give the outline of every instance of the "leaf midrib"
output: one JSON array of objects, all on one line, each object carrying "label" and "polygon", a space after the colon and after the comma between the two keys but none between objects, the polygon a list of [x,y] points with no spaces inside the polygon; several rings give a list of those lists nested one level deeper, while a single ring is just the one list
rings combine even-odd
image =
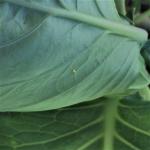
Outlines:
[{"label": "leaf midrib", "polygon": [[118,108],[120,100],[121,99],[111,98],[113,99],[108,99],[106,103],[105,111],[105,115],[104,130],[105,131],[104,136],[104,145],[103,150],[114,150],[114,139],[116,128],[115,130],[116,126],[116,117],[118,112]]},{"label": "leaf midrib", "polygon": [[25,7],[39,11],[49,14],[53,16],[61,17],[85,23],[90,25],[108,30],[112,32],[113,33],[123,36],[128,37],[137,41],[141,43],[144,43],[148,38],[148,33],[144,30],[130,25],[126,25],[103,18],[90,15],[76,11],[64,9],[64,8],[51,8],[46,6],[42,6],[38,4],[31,4],[24,1],[16,0],[4,0],[4,2],[8,2]]}]

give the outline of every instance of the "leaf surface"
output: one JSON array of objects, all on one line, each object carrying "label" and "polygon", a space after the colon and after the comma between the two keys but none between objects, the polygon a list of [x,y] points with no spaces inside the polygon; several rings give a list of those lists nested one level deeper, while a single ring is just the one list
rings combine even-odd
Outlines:
[{"label": "leaf surface", "polygon": [[[137,96],[133,96],[119,102],[113,99],[102,99],[88,104],[84,104],[68,108],[45,112],[31,113],[0,113],[0,149],[5,150],[68,150],[121,150],[119,149],[128,150],[149,150],[150,144],[150,123],[149,119],[150,115],[150,103],[144,102]],[[109,125],[105,124],[109,122]]]}]

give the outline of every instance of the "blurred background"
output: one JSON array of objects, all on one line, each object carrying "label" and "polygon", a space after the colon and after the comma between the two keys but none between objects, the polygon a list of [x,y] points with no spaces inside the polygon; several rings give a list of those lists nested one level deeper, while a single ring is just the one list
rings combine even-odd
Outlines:
[{"label": "blurred background", "polygon": [[133,19],[133,21],[135,25],[145,29],[149,32],[149,37],[150,35],[150,0],[126,0],[127,15],[132,21]]},{"label": "blurred background", "polygon": [[132,24],[136,25],[138,27],[145,29],[149,34],[149,38],[148,42],[144,45],[142,51],[141,51],[143,56],[144,56],[146,62],[147,68],[150,74],[150,0],[125,0],[126,4],[126,14]]}]

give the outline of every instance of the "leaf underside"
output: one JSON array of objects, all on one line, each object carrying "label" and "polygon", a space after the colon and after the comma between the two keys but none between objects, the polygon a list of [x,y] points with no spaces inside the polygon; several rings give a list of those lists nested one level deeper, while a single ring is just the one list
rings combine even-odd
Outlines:
[{"label": "leaf underside", "polygon": [[[111,95],[116,95],[128,92],[134,82],[134,87],[142,88],[148,85],[149,79],[145,78],[145,68],[141,69],[144,63],[140,61],[140,43],[129,38],[115,34],[106,29],[96,27],[83,22],[75,21],[61,17],[55,17],[47,14],[10,3],[5,1],[0,4],[0,88],[0,111],[37,111],[55,109],[76,104],[81,102],[93,100],[100,97]],[[113,0],[108,1],[98,0],[90,0],[86,1],[82,0],[51,0],[39,1],[32,0],[30,1],[23,1],[32,6],[37,5],[42,7],[48,6],[59,9],[61,8],[71,11],[81,12],[85,14],[94,16],[115,22],[121,24],[127,24],[118,14]],[[140,79],[140,85],[136,79]],[[14,0],[8,0],[13,2]]]}]

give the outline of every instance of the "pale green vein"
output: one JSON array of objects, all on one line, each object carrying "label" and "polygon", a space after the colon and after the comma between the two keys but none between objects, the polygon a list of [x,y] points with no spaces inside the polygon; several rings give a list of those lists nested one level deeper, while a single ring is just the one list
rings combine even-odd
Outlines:
[{"label": "pale green vein", "polygon": [[129,25],[125,25],[120,23],[114,22],[104,18],[94,16],[85,14],[78,11],[70,10],[72,11],[62,8],[55,8],[44,6],[42,6],[38,4],[34,3],[35,4],[27,2],[18,0],[4,0],[5,2],[9,2],[25,7],[43,12],[44,12],[51,15],[61,17],[67,18],[69,19],[78,21],[92,25],[97,27],[106,29],[112,32],[113,33],[124,36],[129,37],[132,39],[136,40],[140,42],[145,43],[146,40],[147,42],[148,34],[145,30]]},{"label": "pale green vein", "polygon": [[119,101],[120,100],[111,98],[106,102],[105,115],[104,130],[105,130],[104,135],[104,146],[103,150],[114,150],[114,136],[115,132],[116,118],[117,112]]},{"label": "pale green vein", "polygon": [[0,44],[0,49],[3,48],[4,48],[17,43],[17,42],[22,40],[26,38],[30,35],[31,35],[37,30],[38,30],[45,20],[46,18],[45,16],[42,21],[41,19],[41,22],[35,26],[29,31],[26,33],[21,34],[19,37],[13,40],[11,40],[1,45]]},{"label": "pale green vein", "polygon": [[129,147],[134,150],[143,150],[137,147],[131,143],[129,142],[118,134],[116,133],[115,132],[115,137],[121,142],[123,143]]},{"label": "pale green vein", "polygon": [[77,133],[87,128],[97,124],[101,122],[103,119],[103,117],[102,117],[98,119],[83,126],[77,129],[72,131],[59,136],[54,138],[42,141],[29,143],[26,144],[22,144],[15,147],[19,148],[29,146],[37,145],[44,144],[51,142],[53,142],[62,138],[64,138]]},{"label": "pale green vein", "polygon": [[101,134],[95,137],[89,141],[88,141],[83,145],[79,148],[76,150],[86,150],[86,148],[87,148],[91,145],[95,143],[96,141],[100,140],[103,136],[103,134]]},{"label": "pale green vein", "polygon": [[117,118],[121,123],[134,130],[137,132],[141,132],[140,133],[150,137],[150,133],[147,132],[137,127],[136,127],[133,125],[129,123],[123,119],[118,115]]}]

